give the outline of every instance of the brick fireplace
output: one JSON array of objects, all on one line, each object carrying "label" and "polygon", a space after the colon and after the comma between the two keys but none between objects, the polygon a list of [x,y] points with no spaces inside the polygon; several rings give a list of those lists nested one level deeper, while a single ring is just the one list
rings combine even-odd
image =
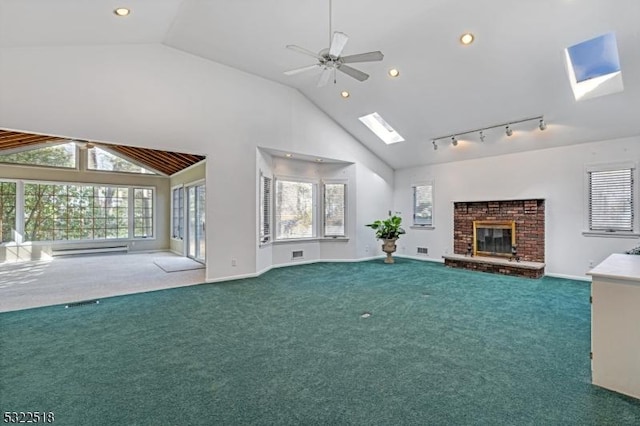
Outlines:
[{"label": "brick fireplace", "polygon": [[[545,201],[541,199],[528,199],[524,200],[507,200],[472,202],[454,202],[454,256],[445,257],[445,265],[468,268],[491,272],[519,275],[536,278],[544,274],[545,232]],[[520,262],[509,261],[511,255],[505,252],[505,246],[515,245]],[[486,248],[495,246],[494,242],[501,240],[500,249]],[[468,256],[470,249],[474,257]],[[492,244],[484,244],[485,240]]]}]

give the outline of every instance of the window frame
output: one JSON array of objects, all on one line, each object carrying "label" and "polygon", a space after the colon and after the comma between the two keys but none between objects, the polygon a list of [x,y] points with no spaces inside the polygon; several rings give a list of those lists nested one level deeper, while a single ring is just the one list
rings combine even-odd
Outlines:
[{"label": "window frame", "polygon": [[[186,216],[185,211],[186,206],[185,203],[185,188],[183,184],[172,186],[171,191],[171,234],[170,238],[174,240],[180,241],[184,241],[185,219]],[[176,189],[180,195],[179,199],[181,202],[181,207],[180,204],[176,210],[175,201],[175,194]],[[175,235],[176,225],[176,221],[181,222],[177,224],[178,228],[178,235]],[[176,217],[176,212],[178,213],[178,217]]]},{"label": "window frame", "polygon": [[[411,184],[412,223],[409,228],[416,229],[435,229],[435,185],[433,180],[425,180],[427,181],[422,181]],[[426,187],[431,186],[431,223],[416,223],[416,191],[418,187]]]},{"label": "window frame", "polygon": [[[130,194],[129,198],[130,200],[131,212],[129,218],[131,222],[129,235],[132,240],[152,240],[156,238],[156,221],[157,219],[156,204],[157,191],[155,187],[152,187],[140,185],[130,185]],[[135,213],[136,209],[135,200],[136,202],[135,194],[136,190],[151,190],[151,236],[136,236]]]},{"label": "window frame", "polygon": [[[581,233],[585,236],[610,237],[613,238],[635,238],[640,237],[639,228],[639,218],[635,211],[638,205],[638,170],[636,162],[621,162],[617,163],[607,163],[591,164],[585,165],[584,172],[584,212],[583,225],[585,230]],[[618,230],[592,229],[591,222],[591,173],[596,172],[602,172],[622,170],[631,169],[631,212],[632,216],[631,221],[631,230]]]},{"label": "window frame", "polygon": [[74,166],[64,166],[26,163],[8,162],[0,160],[0,165],[5,165],[15,167],[25,167],[32,168],[30,167],[69,171],[76,171],[80,170],[81,158],[81,152],[74,140],[62,140],[64,141],[49,143],[45,143],[24,147],[6,150],[1,153],[4,155],[8,155],[17,154],[65,145],[74,144]]},{"label": "window frame", "polygon": [[[320,213],[319,209],[318,194],[318,189],[319,183],[317,179],[312,179],[296,176],[281,176],[274,176],[272,181],[273,189],[273,197],[272,224],[275,229],[272,232],[272,240],[275,242],[300,241],[306,241],[318,239],[319,226],[318,219]],[[310,237],[278,238],[279,223],[278,214],[278,182],[281,181],[299,183],[311,184],[312,186],[311,204],[312,220],[311,228],[312,234]]]},{"label": "window frame", "polygon": [[[79,243],[144,240],[154,240],[158,238],[156,237],[158,208],[157,203],[157,187],[146,185],[124,185],[113,183],[85,182],[54,181],[21,179],[9,179],[1,178],[3,182],[16,182],[16,214],[17,222],[15,227],[17,234],[17,241],[0,243],[0,246],[26,242],[40,244],[56,244]],[[45,185],[54,185],[58,186],[65,185],[98,187],[128,188],[128,198],[127,237],[107,238],[99,238],[38,240],[25,239],[25,186],[30,184]],[[145,238],[135,238],[133,226],[134,218],[134,189],[151,189],[153,192],[152,205],[153,219],[153,236]]]},{"label": "window frame", "polygon": [[[325,179],[321,181],[322,194],[321,207],[322,216],[321,214],[321,231],[322,238],[329,239],[343,239],[348,237],[348,215],[349,211],[348,206],[349,194],[348,196],[349,187],[347,179]],[[340,235],[327,235],[326,228],[327,225],[326,220],[326,210],[327,206],[326,199],[326,185],[344,185],[343,210],[343,226],[344,232]]]},{"label": "window frame", "polygon": [[[13,205],[14,211],[13,217],[14,221],[10,228],[12,232],[9,240],[3,241],[4,232],[0,228],[0,245],[5,244],[16,243],[16,235],[18,228],[19,217],[24,216],[21,212],[21,210],[18,205],[20,198],[18,195],[22,188],[18,181],[13,179],[0,179],[0,185],[5,184],[11,184],[15,185],[13,201]],[[1,221],[3,217],[3,213],[0,209],[0,221],[4,227],[5,223]],[[0,196],[4,193],[0,190]]]}]

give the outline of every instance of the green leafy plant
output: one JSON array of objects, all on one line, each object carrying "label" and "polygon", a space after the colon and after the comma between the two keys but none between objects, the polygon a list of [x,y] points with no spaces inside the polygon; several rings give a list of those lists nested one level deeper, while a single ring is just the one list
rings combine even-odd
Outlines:
[{"label": "green leafy plant", "polygon": [[640,246],[639,246],[625,252],[626,254],[639,255],[640,255]]},{"label": "green leafy plant", "polygon": [[400,234],[405,234],[406,232],[401,226],[402,218],[396,215],[395,215],[383,220],[377,220],[370,224],[364,225],[371,228],[376,231],[376,238],[381,239],[390,239],[399,238]]}]

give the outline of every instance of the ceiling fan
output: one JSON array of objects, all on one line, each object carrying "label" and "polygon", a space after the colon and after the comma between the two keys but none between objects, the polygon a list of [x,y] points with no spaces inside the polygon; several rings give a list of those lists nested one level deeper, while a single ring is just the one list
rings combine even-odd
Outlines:
[{"label": "ceiling fan", "polygon": [[328,48],[324,48],[317,53],[296,45],[286,45],[288,49],[316,58],[318,62],[315,64],[283,72],[286,76],[294,75],[319,68],[323,70],[316,86],[320,87],[325,86],[333,74],[335,80],[336,70],[340,71],[361,82],[369,78],[369,75],[346,64],[364,62],[381,61],[384,56],[382,52],[376,51],[345,56],[341,56],[342,52],[348,41],[348,36],[344,33],[336,31],[332,35],[331,26],[331,0],[329,0],[329,28],[330,44]]}]

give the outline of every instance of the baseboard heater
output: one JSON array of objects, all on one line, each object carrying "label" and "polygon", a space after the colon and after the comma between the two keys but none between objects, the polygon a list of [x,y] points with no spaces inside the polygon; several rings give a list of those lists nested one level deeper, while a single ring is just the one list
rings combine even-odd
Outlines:
[{"label": "baseboard heater", "polygon": [[91,247],[63,248],[56,248],[52,250],[52,256],[56,257],[63,256],[67,256],[87,254],[113,253],[118,252],[122,252],[124,253],[128,252],[129,248],[127,244],[120,245],[101,246]]}]

